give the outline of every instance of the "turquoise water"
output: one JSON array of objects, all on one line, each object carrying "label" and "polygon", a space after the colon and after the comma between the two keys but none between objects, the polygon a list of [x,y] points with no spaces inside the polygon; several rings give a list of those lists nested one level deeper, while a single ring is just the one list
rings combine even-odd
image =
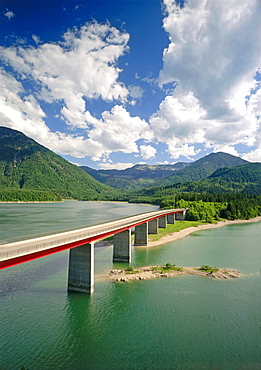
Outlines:
[{"label": "turquoise water", "polygon": [[[23,366],[27,369],[208,369],[261,369],[261,324],[260,253],[261,223],[231,225],[221,228],[202,231],[165,245],[148,249],[134,248],[132,266],[140,266],[170,262],[182,266],[198,266],[204,264],[220,267],[237,268],[244,275],[238,279],[217,280],[196,276],[184,276],[126,283],[114,283],[103,278],[112,267],[117,268],[124,264],[112,264],[112,248],[96,248],[95,253],[95,293],[91,296],[75,293],[67,294],[67,274],[68,252],[64,252],[0,271],[0,309],[1,313],[0,334],[0,370],[19,369]],[[66,202],[67,216],[63,207],[57,204],[47,212],[53,221],[60,215],[56,206],[63,208],[63,226],[72,214],[85,214],[89,202]],[[133,211],[139,213],[152,209],[146,206],[141,210],[138,205],[111,204],[114,210],[109,216],[122,217]],[[5,229],[12,228],[12,212],[21,213],[20,205],[10,205],[9,214],[10,223],[5,222]],[[96,214],[92,223],[98,222],[99,214],[104,208],[104,204],[97,204],[97,215],[95,211],[95,203],[91,202],[92,214]],[[40,204],[30,208],[32,214],[44,212],[46,205]],[[27,230],[32,234],[28,225],[31,217],[27,214]]]}]

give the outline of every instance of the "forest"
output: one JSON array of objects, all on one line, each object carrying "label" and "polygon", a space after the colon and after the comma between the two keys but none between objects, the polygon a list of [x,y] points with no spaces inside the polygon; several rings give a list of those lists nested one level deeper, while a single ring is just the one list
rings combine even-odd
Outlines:
[{"label": "forest", "polygon": [[200,220],[211,223],[223,219],[235,220],[236,219],[250,219],[261,215],[261,196],[254,195],[227,193],[190,193],[172,193],[172,195],[164,196],[164,194],[155,196],[135,196],[127,200],[130,202],[155,204],[159,205],[162,209],[177,208],[189,208],[186,214],[186,220],[196,221]]},{"label": "forest", "polygon": [[61,197],[57,194],[53,192],[49,191],[34,190],[20,189],[15,189],[10,188],[6,189],[0,189],[0,202],[43,202],[62,201]]}]

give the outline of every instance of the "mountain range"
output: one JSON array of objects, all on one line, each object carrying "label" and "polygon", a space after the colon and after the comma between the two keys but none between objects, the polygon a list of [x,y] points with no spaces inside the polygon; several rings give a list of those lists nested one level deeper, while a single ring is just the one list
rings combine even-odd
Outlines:
[{"label": "mountain range", "polygon": [[153,186],[156,181],[159,181],[171,175],[175,172],[184,169],[190,163],[179,162],[172,165],[158,165],[138,164],[130,168],[122,170],[113,169],[111,170],[96,170],[86,166],[81,166],[82,169],[93,177],[97,180],[107,185],[117,188],[129,190],[137,190],[141,188]]},{"label": "mountain range", "polygon": [[205,178],[211,175],[216,170],[220,168],[238,166],[249,163],[247,161],[240,158],[223,152],[212,153],[199,159],[191,163],[179,162],[172,165],[136,165],[130,168],[123,170],[96,170],[83,166],[81,168],[99,181],[110,186],[123,189],[133,190],[137,190],[144,188],[159,186],[166,186],[180,182],[197,181]]},{"label": "mountain range", "polygon": [[24,190],[53,192],[66,199],[71,198],[89,200],[126,200],[131,199],[130,192],[142,195],[147,194],[159,196],[159,188],[161,196],[167,195],[171,192],[217,193],[232,192],[261,195],[261,163],[251,163],[239,158],[223,152],[210,154],[190,163],[181,162],[171,165],[150,165],[140,164],[124,170],[97,170],[84,166],[80,168],[18,131],[4,127],[0,127],[0,190],[6,189],[19,191]]}]

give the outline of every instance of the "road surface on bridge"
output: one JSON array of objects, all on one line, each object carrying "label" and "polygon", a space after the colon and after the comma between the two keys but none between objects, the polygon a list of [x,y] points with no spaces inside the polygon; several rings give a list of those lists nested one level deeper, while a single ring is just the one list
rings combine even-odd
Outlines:
[{"label": "road surface on bridge", "polygon": [[183,208],[177,209],[159,210],[147,213],[144,213],[99,224],[84,227],[73,230],[62,232],[57,232],[53,234],[19,241],[11,242],[6,241],[5,244],[0,244],[0,269],[2,269],[55,253],[87,244],[121,232],[150,221],[154,219],[173,214],[184,214],[187,209]]}]

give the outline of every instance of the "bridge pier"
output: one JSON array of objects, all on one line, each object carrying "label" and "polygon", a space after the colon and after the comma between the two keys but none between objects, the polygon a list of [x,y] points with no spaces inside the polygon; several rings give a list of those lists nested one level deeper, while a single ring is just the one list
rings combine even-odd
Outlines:
[{"label": "bridge pier", "polygon": [[130,229],[123,231],[114,235],[113,259],[113,262],[127,262],[127,263],[131,262],[131,229]]},{"label": "bridge pier", "polygon": [[167,226],[167,216],[163,216],[159,218],[159,222],[158,224],[159,228],[166,228]]},{"label": "bridge pier", "polygon": [[138,245],[147,246],[148,242],[148,222],[146,222],[142,224],[135,227],[135,234],[134,241],[134,245]]},{"label": "bridge pier", "polygon": [[90,295],[94,290],[94,242],[88,244],[70,249],[69,260],[68,286],[68,291],[75,291],[89,293]]},{"label": "bridge pier", "polygon": [[158,234],[158,219],[154,219],[150,221],[148,221],[148,233],[151,234]]},{"label": "bridge pier", "polygon": [[171,214],[167,215],[167,223],[170,224],[175,224],[175,214]]},{"label": "bridge pier", "polygon": [[186,210],[182,211],[184,212],[176,213],[176,220],[185,220],[186,214]]}]

